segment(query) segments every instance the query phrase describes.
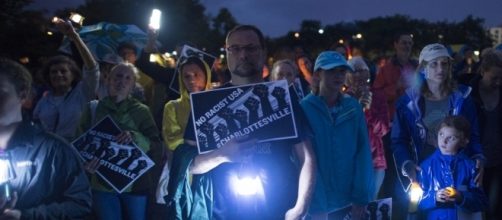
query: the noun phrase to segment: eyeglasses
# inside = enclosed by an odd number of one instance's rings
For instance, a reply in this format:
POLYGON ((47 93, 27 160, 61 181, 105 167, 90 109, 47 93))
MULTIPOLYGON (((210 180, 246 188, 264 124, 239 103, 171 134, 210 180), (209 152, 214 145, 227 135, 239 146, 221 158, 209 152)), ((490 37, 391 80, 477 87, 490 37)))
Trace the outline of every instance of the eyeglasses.
POLYGON ((251 54, 256 53, 260 48, 261 50, 261 46, 257 45, 253 45, 239 46, 234 45, 234 46, 227 47, 226 49, 229 53, 233 54, 237 54, 243 51, 244 51, 251 54))

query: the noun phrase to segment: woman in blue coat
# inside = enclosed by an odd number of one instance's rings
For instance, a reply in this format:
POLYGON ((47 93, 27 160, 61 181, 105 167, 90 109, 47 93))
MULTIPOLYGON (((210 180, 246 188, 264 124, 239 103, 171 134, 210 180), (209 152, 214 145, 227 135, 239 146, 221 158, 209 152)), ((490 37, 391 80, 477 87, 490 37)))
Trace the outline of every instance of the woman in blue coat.
POLYGON ((392 142, 391 146, 396 162, 397 169, 401 169, 403 175, 409 178, 410 182, 416 182, 417 171, 419 168, 417 165, 434 152, 437 138, 437 127, 440 121, 445 117, 449 115, 462 115, 470 122, 471 128, 470 141, 465 150, 466 155, 476 160, 476 167, 480 169, 481 174, 477 176, 476 181, 479 185, 481 181, 483 156, 480 143, 478 123, 475 106, 470 97, 471 88, 461 85, 457 85, 452 77, 452 61, 446 48, 440 44, 430 44, 423 48, 420 54, 418 71, 421 73, 417 85, 407 90, 404 95, 400 98, 396 104, 396 112, 394 117, 391 135, 392 142))

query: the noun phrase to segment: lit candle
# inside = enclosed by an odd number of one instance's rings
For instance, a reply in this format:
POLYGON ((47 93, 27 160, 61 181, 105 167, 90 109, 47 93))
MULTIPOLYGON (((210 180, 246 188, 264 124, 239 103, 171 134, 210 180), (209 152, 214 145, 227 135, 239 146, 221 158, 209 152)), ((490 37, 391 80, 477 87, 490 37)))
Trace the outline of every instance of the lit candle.
POLYGON ((454 197, 456 194, 456 190, 452 187, 447 187, 445 188, 447 193, 449 197, 454 197))

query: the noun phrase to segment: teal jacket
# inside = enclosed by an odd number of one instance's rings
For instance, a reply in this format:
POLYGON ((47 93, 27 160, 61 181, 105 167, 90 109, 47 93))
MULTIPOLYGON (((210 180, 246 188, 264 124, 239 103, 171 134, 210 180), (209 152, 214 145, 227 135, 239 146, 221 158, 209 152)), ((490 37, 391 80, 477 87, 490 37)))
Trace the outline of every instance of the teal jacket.
POLYGON ((168 187, 168 193, 166 200, 169 205, 169 219, 187 220, 204 219, 212 219, 213 192, 212 183, 210 175, 205 174, 199 175, 193 175, 191 183, 190 182, 190 176, 189 169, 193 160, 198 154, 197 148, 186 144, 180 144, 175 150, 173 154, 173 159, 170 172, 170 177, 168 187))
POLYGON ((301 101, 301 105, 307 117, 314 132, 314 138, 313 145, 317 160, 317 168, 315 189, 309 212, 313 213, 326 212, 352 204, 365 205, 370 202, 374 193, 374 171, 372 163, 367 127, 362 108, 360 104, 353 98, 347 95, 343 95, 339 100, 336 106, 329 108, 324 100, 319 96, 310 94, 301 101))

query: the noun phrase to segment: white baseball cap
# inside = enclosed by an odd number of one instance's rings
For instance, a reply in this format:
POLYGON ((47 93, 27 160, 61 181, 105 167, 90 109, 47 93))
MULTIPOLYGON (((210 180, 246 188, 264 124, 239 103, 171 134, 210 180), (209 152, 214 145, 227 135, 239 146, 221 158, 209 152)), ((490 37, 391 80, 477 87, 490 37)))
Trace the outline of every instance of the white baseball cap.
POLYGON ((420 53, 419 58, 419 63, 421 63, 424 61, 429 62, 439 57, 447 57, 451 59, 451 57, 447 49, 444 45, 436 43, 432 44, 430 44, 424 47, 420 53))

